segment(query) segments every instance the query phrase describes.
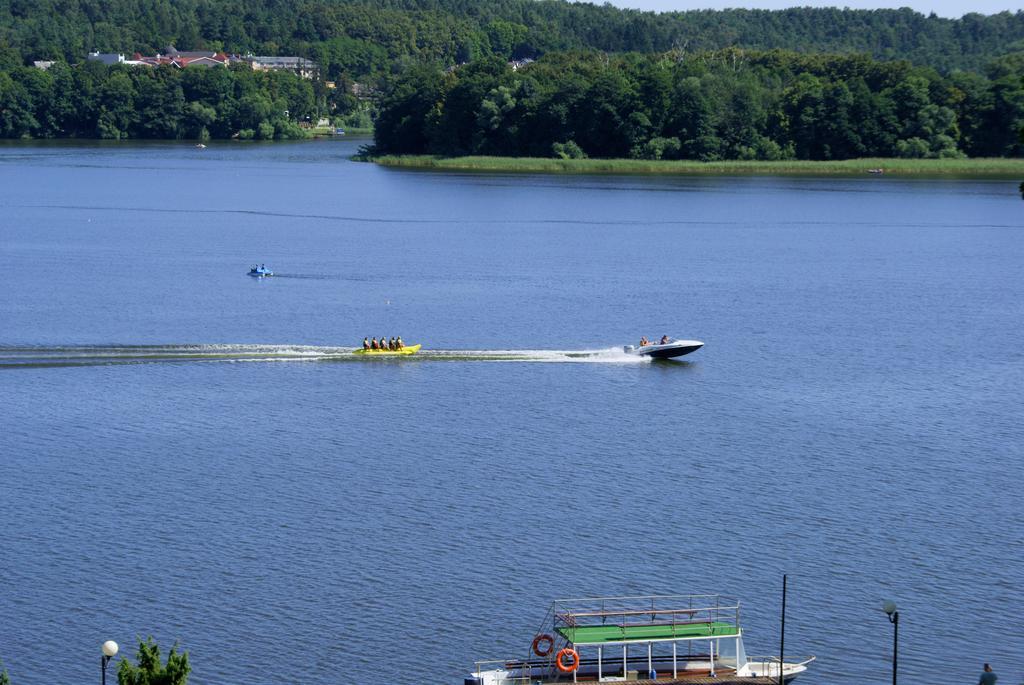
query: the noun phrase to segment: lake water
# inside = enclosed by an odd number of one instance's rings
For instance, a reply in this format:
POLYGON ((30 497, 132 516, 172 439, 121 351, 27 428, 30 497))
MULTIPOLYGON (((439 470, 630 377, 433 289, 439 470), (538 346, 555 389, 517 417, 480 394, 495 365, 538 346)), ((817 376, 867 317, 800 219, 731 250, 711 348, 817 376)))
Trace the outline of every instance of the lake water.
POLYGON ((489 175, 400 171, 347 161, 359 140, 263 145, 11 145, 0 147, 0 526, 0 654, 16 685, 91 681, 104 639, 115 639, 130 656, 137 635, 190 651, 194 683, 459 683, 476 659, 522 657, 553 598, 604 595, 721 592, 741 599, 749 653, 777 654, 781 576, 789 573, 786 653, 819 655, 802 684, 860 685, 889 679, 892 629, 879 607, 886 597, 900 604, 900 671, 903 682, 974 683, 985 660, 1010 684, 1024 679, 1024 513, 1021 506, 1024 363, 1024 208, 1013 181, 489 175), (676 363, 631 362, 620 345, 666 334, 704 340, 706 347, 676 363), (346 352, 365 336, 398 335, 433 352, 421 359, 354 361, 346 352), (244 273, 260 261, 280 274, 259 282, 244 273))

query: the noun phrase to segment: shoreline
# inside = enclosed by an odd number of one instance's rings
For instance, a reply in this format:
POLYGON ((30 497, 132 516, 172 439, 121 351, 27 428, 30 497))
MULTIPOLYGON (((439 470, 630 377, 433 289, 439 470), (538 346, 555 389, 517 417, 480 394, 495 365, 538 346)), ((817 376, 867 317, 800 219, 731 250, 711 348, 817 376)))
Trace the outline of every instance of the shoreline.
POLYGON ((498 157, 469 156, 448 158, 426 155, 381 155, 364 159, 384 167, 429 170, 528 173, 675 175, 714 175, 857 176, 868 175, 870 170, 881 169, 879 176, 973 178, 1017 180, 1024 179, 1024 158, 934 159, 869 158, 833 161, 729 161, 703 162, 691 160, 577 159, 498 157))

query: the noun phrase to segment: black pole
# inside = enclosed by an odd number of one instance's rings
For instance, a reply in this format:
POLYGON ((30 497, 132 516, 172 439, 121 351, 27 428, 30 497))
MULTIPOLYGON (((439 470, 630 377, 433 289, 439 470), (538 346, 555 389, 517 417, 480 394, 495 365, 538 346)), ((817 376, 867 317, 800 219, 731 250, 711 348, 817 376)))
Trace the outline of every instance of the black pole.
POLYGON ((897 685, 897 665, 898 643, 898 624, 899 614, 898 611, 892 613, 890 619, 894 626, 893 658, 892 661, 892 679, 893 685, 897 685))
POLYGON ((787 590, 787 575, 783 574, 783 581, 781 617, 780 638, 780 662, 779 685, 784 685, 783 672, 784 649, 785 629, 786 598, 787 590))
POLYGON ((102 685, 106 685, 106 671, 107 665, 111 657, 105 655, 101 655, 101 681, 102 685))

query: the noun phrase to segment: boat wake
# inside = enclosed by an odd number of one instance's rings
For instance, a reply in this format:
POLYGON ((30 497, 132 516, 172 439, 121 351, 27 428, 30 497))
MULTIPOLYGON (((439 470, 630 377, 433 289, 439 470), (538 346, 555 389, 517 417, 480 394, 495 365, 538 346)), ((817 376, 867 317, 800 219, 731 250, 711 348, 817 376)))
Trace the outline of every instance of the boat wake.
POLYGON ((182 344, 178 345, 82 345, 60 346, 0 346, 0 369, 198 362, 342 362, 360 363, 483 362, 558 363, 601 363, 624 364, 649 363, 650 359, 624 353, 621 347, 587 350, 424 350, 413 356, 375 357, 352 354, 356 348, 321 346, 245 344, 182 344))

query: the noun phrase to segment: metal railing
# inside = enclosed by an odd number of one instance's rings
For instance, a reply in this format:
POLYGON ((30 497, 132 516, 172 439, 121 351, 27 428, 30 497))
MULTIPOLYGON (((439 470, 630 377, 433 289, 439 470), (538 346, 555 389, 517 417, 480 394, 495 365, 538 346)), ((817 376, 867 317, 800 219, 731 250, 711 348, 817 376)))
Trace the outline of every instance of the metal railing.
MULTIPOLYGON (((484 671, 498 670, 496 669, 511 670, 508 666, 513 665, 507 660, 483 660, 474 662, 475 668, 473 672, 474 677, 482 679, 484 671)), ((528 685, 532 682, 528 670, 525 675, 521 675, 504 680, 503 682, 520 685, 528 685)))
POLYGON ((736 599, 719 595, 655 595, 649 596, 585 598, 554 600, 545 619, 545 624, 551 619, 553 626, 577 627, 583 625, 618 625, 624 627, 632 625, 682 625, 698 623, 728 623, 740 628, 740 603, 736 599))
POLYGON ((801 666, 815 660, 816 656, 797 657, 788 659, 784 662, 777 656, 748 655, 746 659, 746 665, 760 665, 766 667, 763 673, 758 669, 757 675, 770 678, 778 678, 781 676, 785 677, 787 666, 792 667, 801 666))

